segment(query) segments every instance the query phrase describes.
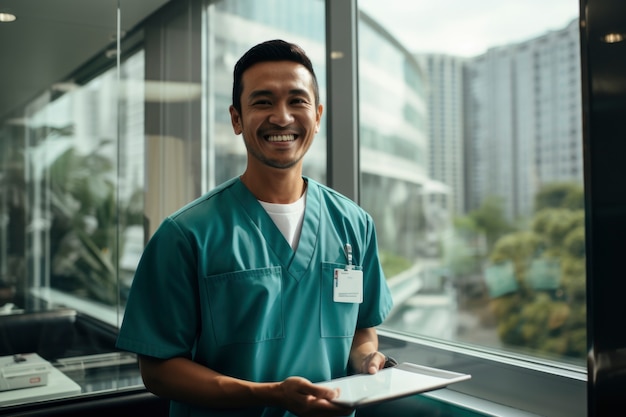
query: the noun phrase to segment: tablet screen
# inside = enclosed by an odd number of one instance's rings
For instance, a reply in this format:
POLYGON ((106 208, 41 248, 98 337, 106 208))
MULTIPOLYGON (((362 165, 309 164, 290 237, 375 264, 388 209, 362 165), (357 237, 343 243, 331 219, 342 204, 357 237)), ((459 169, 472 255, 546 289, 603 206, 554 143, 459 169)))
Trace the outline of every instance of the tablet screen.
POLYGON ((398 366, 381 370, 375 374, 361 374, 349 376, 319 383, 317 384, 333 388, 339 388, 340 392, 339 396, 332 401, 336 403, 352 407, 380 402, 444 387, 452 383, 463 381, 471 378, 470 375, 458 373, 407 363, 403 363, 398 366))

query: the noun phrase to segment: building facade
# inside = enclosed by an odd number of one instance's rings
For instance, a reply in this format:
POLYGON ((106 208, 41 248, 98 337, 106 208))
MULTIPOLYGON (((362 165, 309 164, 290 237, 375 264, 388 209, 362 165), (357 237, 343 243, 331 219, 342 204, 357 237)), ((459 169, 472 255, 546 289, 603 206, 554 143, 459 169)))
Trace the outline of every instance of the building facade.
POLYGON ((449 187, 448 192, 433 193, 430 198, 434 201, 439 200, 439 206, 443 208, 449 217, 465 214, 465 166, 463 86, 463 80, 464 58, 441 54, 421 54, 418 58, 427 75, 428 129, 429 154, 428 163, 429 177, 449 187))
POLYGON ((580 69, 580 52, 578 20, 574 20, 567 27, 521 43, 492 48, 484 54, 467 60, 465 72, 465 94, 467 189, 468 210, 476 209, 488 196, 496 196, 502 199, 507 217, 511 220, 530 216, 534 210, 533 197, 542 185, 558 182, 572 182, 582 185, 582 131, 580 69))

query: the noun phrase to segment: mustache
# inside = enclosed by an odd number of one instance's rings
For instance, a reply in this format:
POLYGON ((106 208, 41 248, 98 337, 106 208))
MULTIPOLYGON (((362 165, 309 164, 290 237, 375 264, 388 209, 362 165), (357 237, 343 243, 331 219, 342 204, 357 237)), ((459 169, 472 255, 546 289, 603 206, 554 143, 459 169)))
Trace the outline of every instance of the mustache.
POLYGON ((295 126, 273 126, 265 125, 258 128, 257 133, 261 136, 275 135, 286 134, 293 134, 299 136, 303 136, 304 132, 302 128, 295 126))

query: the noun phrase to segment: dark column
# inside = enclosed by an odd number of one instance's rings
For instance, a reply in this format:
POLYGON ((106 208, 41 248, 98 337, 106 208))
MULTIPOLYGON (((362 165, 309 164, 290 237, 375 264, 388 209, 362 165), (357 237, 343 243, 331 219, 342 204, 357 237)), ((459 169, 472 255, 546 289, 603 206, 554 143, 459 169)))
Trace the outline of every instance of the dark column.
POLYGON ((588 365, 588 416, 607 416, 626 415, 626 270, 626 127, 626 41, 609 43, 621 36, 626 36, 626 3, 622 0, 581 0, 581 40, 583 87, 583 108, 586 200, 588 343, 589 348, 588 365))

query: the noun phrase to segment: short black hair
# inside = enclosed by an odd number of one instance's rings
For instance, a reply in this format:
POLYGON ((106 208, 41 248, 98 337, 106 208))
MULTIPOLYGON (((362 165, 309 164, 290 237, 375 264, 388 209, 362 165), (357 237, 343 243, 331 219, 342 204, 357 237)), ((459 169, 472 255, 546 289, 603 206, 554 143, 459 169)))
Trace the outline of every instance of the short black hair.
POLYGON ((315 105, 319 104, 319 88, 316 76, 311 62, 304 50, 300 46, 278 39, 263 42, 256 45, 250 49, 239 59, 234 68, 233 79, 232 106, 241 114, 241 95, 243 91, 243 84, 242 80, 243 74, 247 69, 258 63, 273 61, 289 61, 301 64, 311 73, 313 81, 313 86, 315 97, 315 105))

